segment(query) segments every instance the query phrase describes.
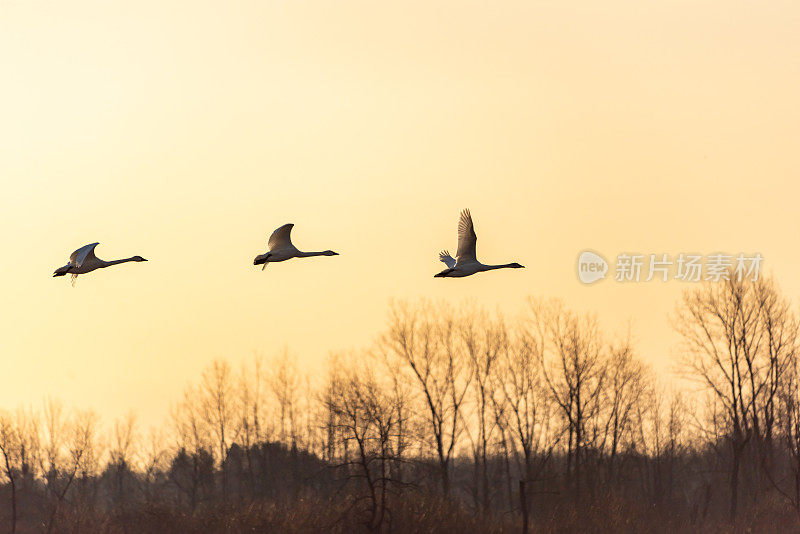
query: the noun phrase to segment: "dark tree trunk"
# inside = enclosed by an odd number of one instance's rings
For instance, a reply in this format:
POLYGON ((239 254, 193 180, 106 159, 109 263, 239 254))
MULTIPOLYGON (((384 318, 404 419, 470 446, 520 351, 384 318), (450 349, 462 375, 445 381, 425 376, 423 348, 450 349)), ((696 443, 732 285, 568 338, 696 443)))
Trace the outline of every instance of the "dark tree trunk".
POLYGON ((11 489, 11 506, 12 510, 11 523, 11 534, 16 534, 17 513, 16 490, 16 485, 14 477, 9 477, 11 489))
POLYGON ((525 480, 519 480, 519 490, 520 506, 522 514, 522 534, 527 534, 529 528, 528 505, 528 501, 526 493, 526 485, 525 480))
POLYGON ((739 444, 734 444, 733 449, 733 456, 730 481, 730 520, 732 524, 735 523, 736 519, 738 504, 738 491, 739 473, 742 448, 739 444))

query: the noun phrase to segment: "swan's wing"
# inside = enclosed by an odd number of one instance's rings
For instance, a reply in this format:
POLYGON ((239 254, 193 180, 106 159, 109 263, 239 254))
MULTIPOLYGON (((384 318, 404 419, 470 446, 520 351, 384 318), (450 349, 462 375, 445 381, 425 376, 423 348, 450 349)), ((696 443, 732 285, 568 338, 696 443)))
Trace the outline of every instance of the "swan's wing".
POLYGON ((94 249, 100 243, 91 243, 93 244, 86 245, 74 251, 70 257, 70 264, 79 267, 88 259, 93 260, 97 259, 94 253, 94 249))
POLYGON ((288 246, 292 246, 290 233, 294 225, 290 223, 280 227, 273 232, 268 241, 268 248, 271 250, 288 246))
POLYGON ((477 237, 474 228, 472 219, 469 210, 467 209, 462 211, 458 226, 458 247, 456 257, 459 263, 477 261, 476 256, 476 245, 477 237))
POLYGON ((439 257, 440 261, 446 264, 447 268, 452 268, 456 265, 456 261, 450 254, 447 250, 440 251, 439 257))

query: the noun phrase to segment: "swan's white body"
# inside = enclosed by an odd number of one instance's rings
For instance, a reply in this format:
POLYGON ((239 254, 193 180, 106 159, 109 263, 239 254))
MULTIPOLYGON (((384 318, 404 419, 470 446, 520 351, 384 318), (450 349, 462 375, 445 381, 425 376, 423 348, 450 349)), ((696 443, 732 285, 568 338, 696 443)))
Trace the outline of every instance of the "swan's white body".
POLYGON ((504 268, 524 268, 519 263, 513 263, 498 265, 489 265, 479 262, 476 257, 476 246, 477 238, 470 212, 466 208, 461 214, 458 226, 458 246, 456 258, 452 257, 446 249, 440 252, 439 259, 449 267, 434 276, 437 277, 463 277, 486 271, 504 268))
POLYGON ((291 231, 294 225, 290 223, 280 227, 273 232, 268 241, 268 252, 258 255, 254 260, 254 265, 262 264, 262 270, 265 269, 268 263, 285 261, 294 258, 299 258, 319 256, 333 256, 339 254, 330 250, 319 252, 303 252, 296 248, 291 241, 291 231))
POLYGON ((96 257, 94 250, 99 243, 92 243, 78 249, 71 254, 68 264, 57 269, 53 275, 55 277, 70 274, 73 287, 79 274, 86 274, 97 269, 132 261, 148 261, 140 256, 135 256, 117 260, 106 261, 96 257))

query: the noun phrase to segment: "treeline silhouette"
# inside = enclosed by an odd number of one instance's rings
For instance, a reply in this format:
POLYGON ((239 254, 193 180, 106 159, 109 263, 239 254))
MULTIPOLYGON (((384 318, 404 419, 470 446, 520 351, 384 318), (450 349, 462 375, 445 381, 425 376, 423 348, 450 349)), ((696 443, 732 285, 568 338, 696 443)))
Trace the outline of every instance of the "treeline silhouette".
POLYGON ((15 532, 574 532, 797 531, 800 527, 800 379, 797 350, 798 325, 795 311, 772 279, 732 280, 687 288, 671 319, 681 338, 673 377, 659 377, 637 356, 630 335, 604 336, 594 315, 573 312, 559 300, 529 299, 528 314, 512 321, 467 302, 455 308, 439 302, 392 303, 384 333, 365 351, 330 356, 326 369, 302 374, 286 351, 271 359, 256 357, 235 371, 226 361, 214 361, 174 407, 167 428, 141 432, 132 414, 103 432, 94 412, 70 411, 50 399, 39 408, 0 414, 0 531, 15 532))

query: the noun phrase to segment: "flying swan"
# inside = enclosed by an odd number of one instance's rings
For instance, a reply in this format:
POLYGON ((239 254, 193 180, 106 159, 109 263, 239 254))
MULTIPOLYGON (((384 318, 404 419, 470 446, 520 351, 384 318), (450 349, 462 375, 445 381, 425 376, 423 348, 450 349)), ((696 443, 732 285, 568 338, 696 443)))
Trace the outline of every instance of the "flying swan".
POLYGON ((458 245, 456 258, 452 257, 446 249, 440 252, 439 259, 449 267, 433 277, 463 277, 486 271, 504 268, 524 268, 518 263, 513 263, 498 265, 484 265, 476 259, 476 243, 477 239, 469 209, 464 209, 461 214, 458 226, 458 245))
POLYGON ((319 252, 303 252, 299 250, 292 244, 290 234, 294 225, 290 223, 280 227, 273 232, 268 241, 268 252, 258 255, 254 260, 254 265, 262 265, 262 270, 265 269, 268 263, 285 261, 294 258, 301 258, 319 256, 334 256, 339 254, 331 250, 319 252))
POLYGON ((68 264, 55 270, 53 277, 63 276, 67 274, 71 274, 71 283, 74 288, 78 275, 88 273, 97 269, 132 261, 139 262, 148 261, 140 256, 133 256, 129 258, 107 261, 97 258, 94 252, 95 247, 100 243, 93 243, 84 246, 74 251, 71 255, 68 264))

